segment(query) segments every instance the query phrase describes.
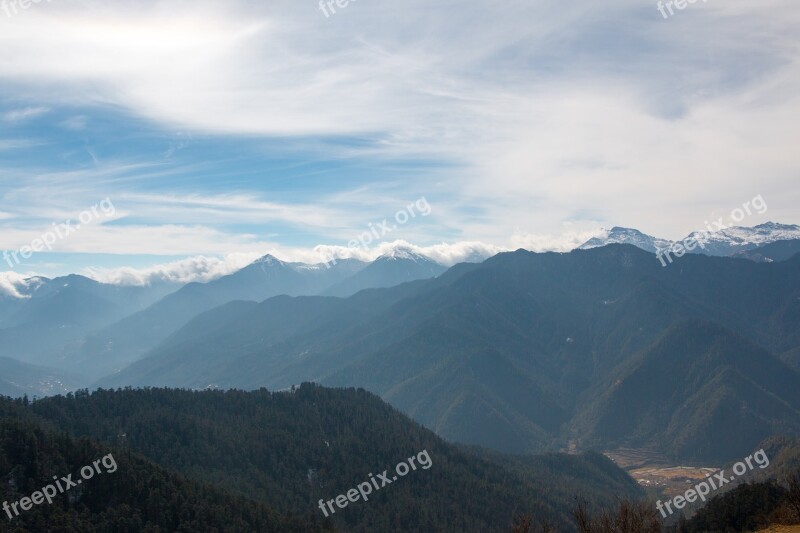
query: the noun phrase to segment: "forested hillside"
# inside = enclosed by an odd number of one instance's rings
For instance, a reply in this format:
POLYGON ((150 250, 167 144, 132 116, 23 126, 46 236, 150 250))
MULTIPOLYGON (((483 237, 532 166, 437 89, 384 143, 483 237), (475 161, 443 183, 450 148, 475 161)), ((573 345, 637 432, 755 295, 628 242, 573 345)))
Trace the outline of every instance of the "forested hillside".
POLYGON ((119 444, 193 480, 205 482, 298 516, 323 517, 318 505, 319 499, 330 500, 377 474, 426 449, 433 466, 415 471, 374 493, 367 502, 354 503, 332 516, 333 523, 348 531, 416 530, 421 531, 496 531, 505 529, 520 510, 532 510, 568 531, 571 526, 570 512, 577 494, 599 506, 612 504, 616 497, 638 497, 642 493, 636 483, 604 457, 597 454, 582 456, 553 455, 515 459, 495 456, 479 456, 451 445, 413 422, 375 396, 360 389, 335 390, 305 384, 293 392, 273 393, 263 390, 248 392, 195 392, 160 389, 107 391, 37 400, 29 409, 36 417, 76 436, 87 435, 105 442, 119 444))
MULTIPOLYGON (((214 531, 237 532, 251 531, 278 532, 302 532, 327 530, 319 520, 315 523, 275 512, 267 506, 201 482, 189 480, 130 451, 86 438, 74 438, 37 421, 21 400, 14 402, 0 398, 0 501, 8 503, 12 519, 4 512, 0 524, 0 530, 19 533, 33 531, 66 532, 214 531), (77 485, 52 498, 52 505, 44 501, 28 510, 18 506, 14 509, 9 506, 54 483, 54 478, 69 477, 77 485), (111 461, 104 462, 100 473, 84 481, 78 473, 85 467, 111 454, 114 467, 104 470, 111 461)), ((59 479, 65 490, 69 485, 59 479)))

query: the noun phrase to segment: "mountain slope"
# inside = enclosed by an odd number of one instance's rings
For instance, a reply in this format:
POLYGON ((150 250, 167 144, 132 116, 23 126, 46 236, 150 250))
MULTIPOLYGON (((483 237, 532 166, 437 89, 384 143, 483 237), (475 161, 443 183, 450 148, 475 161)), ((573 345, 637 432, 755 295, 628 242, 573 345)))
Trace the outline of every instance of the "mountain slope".
POLYGON ((671 441, 674 456, 700 461, 715 461, 719 456, 736 457, 746 455, 754 445, 772 434, 784 432, 800 434, 800 378, 769 353, 720 326, 702 321, 687 321, 675 325, 643 353, 628 361, 605 382, 586 392, 587 407, 576 419, 572 428, 587 444, 601 443, 605 446, 645 447, 671 441))
POLYGON ((86 439, 74 440, 62 432, 56 433, 36 419, 24 405, 0 398, 0 472, 4 473, 0 487, 0 500, 9 504, 10 519, 3 513, 3 531, 253 531, 278 532, 324 531, 321 524, 276 514, 265 506, 240 496, 232 496, 219 489, 186 479, 126 450, 114 448, 86 439), (14 514, 12 505, 52 484, 59 477, 69 476, 78 485, 52 497, 53 503, 42 502, 28 510, 18 507, 19 515, 14 514), (81 469, 97 462, 99 470, 89 479, 82 479, 81 469))
POLYGON ((380 257, 360 271, 325 290, 322 294, 326 296, 332 296, 347 297, 365 289, 390 287, 411 281, 436 277, 447 269, 432 260, 408 249, 398 248, 380 257))
POLYGON ((235 300, 260 301, 270 297, 282 294, 292 295, 315 294, 331 284, 363 268, 363 263, 353 260, 344 260, 329 268, 318 265, 314 268, 308 265, 285 263, 271 256, 265 256, 241 270, 208 283, 190 283, 147 308, 86 337, 83 341, 70 355, 70 364, 87 372, 93 380, 117 370, 134 361, 200 313, 235 300))
MULTIPOLYGON (((674 324, 688 319, 710 321, 734 331, 773 356, 800 348, 800 258, 768 264, 698 255, 683 256, 669 268, 662 268, 652 255, 629 245, 614 245, 566 254, 518 252, 498 255, 479 265, 458 265, 437 278, 386 289, 371 289, 344 300, 316 298, 269 300, 248 319, 226 319, 224 309, 210 322, 221 326, 209 336, 196 339, 189 330, 175 333, 176 344, 163 345, 104 385, 163 385, 198 388, 213 386, 251 389, 263 386, 281 388, 310 379, 333 386, 365 386, 448 439, 519 453, 564 446, 573 436, 563 429, 585 407, 580 401, 585 392, 619 373, 618 367, 652 345, 674 324), (281 315, 297 319, 282 322, 281 315)), ((676 438, 662 443, 670 453, 686 453, 676 438)), ((781 410, 787 427, 795 427, 795 413, 781 410)), ((743 401, 754 392, 745 387, 739 393, 743 401)), ((786 376, 799 379, 784 366, 786 376)), ((721 372, 725 361, 716 360, 721 372)), ((196 323, 194 331, 207 329, 196 323)))
POLYGON ((800 239, 782 240, 760 245, 752 249, 735 253, 732 257, 743 258, 759 262, 764 262, 785 261, 800 253, 800 239))
POLYGON ((414 423, 376 397, 360 389, 334 390, 306 384, 290 392, 193 392, 161 389, 106 391, 45 399, 30 406, 33 413, 66 431, 105 439, 125 432, 125 445, 163 466, 178 470, 191 479, 205 482, 277 507, 280 512, 323 517, 317 502, 336 497, 386 469, 392 470, 396 464, 425 450, 430 460, 428 468, 419 468, 371 495, 368 502, 359 501, 337 512, 331 520, 346 531, 504 531, 518 510, 530 510, 558 525, 560 531, 572 531, 569 514, 577 492, 599 505, 610 504, 615 498, 641 495, 638 485, 599 453, 580 456, 555 455, 520 459, 519 463, 502 457, 479 458, 448 443, 414 423))
POLYGON ((50 395, 67 393, 76 389, 84 384, 79 377, 70 375, 56 369, 35 366, 5 357, 0 357, 0 367, 3 371, 0 375, 0 396, 20 397, 24 395, 41 397, 50 395))
POLYGON ((71 275, 51 280, 37 278, 26 285, 26 289, 13 304, 13 312, 7 313, 0 330, 0 356, 11 357, 30 363, 64 368, 69 367, 71 372, 79 373, 82 369, 67 364, 64 359, 69 346, 77 342, 86 334, 142 309, 176 288, 172 284, 160 284, 148 287, 120 286, 100 283, 82 276, 71 275))

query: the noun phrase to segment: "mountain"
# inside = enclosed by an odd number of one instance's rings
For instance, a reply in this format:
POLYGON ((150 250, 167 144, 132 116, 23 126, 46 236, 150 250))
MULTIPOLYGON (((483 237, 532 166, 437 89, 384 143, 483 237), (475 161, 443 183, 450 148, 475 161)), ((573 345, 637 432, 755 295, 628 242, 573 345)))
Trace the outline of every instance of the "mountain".
POLYGON ((306 519, 323 518, 318 501, 328 501, 387 470, 389 485, 373 491, 368 500, 351 503, 325 520, 341 531, 506 531, 514 515, 524 510, 551 521, 560 531, 574 531, 570 514, 577 493, 599 506, 611 505, 615 499, 643 495, 637 484, 605 457, 595 453, 512 458, 493 454, 473 453, 446 442, 362 389, 332 389, 306 384, 282 393, 227 391, 195 392, 165 389, 101 391, 38 400, 28 408, 33 415, 74 437, 86 436, 104 441, 119 441, 123 433, 126 451, 141 454, 163 468, 181 473, 193 482, 208 483, 218 489, 274 507, 279 513, 306 519), (417 467, 395 480, 395 465, 415 456, 417 467))
POLYGON ((781 240, 765 244, 759 245, 755 248, 734 253, 732 257, 743 258, 758 262, 764 262, 785 261, 800 253, 800 238, 793 240, 781 240))
POLYGON ((668 240, 654 237, 643 233, 636 229, 620 227, 614 227, 609 230, 605 230, 601 236, 594 237, 583 244, 578 249, 585 250, 605 246, 609 244, 629 244, 652 253, 656 253, 657 251, 671 246, 672 242, 668 240))
MULTIPOLYGON (((437 278, 417 281, 386 289, 370 289, 346 299, 314 297, 271 299, 247 309, 239 306, 215 309, 198 318, 135 364, 98 384, 105 386, 156 385, 196 388, 283 388, 309 379, 333 386, 362 386, 379 395, 421 423, 449 439, 515 453, 555 449, 585 438, 595 450, 640 438, 635 423, 612 438, 582 422, 589 413, 604 409, 622 420, 634 412, 603 394, 603 387, 629 374, 634 361, 649 360, 647 353, 662 353, 677 365, 687 364, 680 334, 664 337, 677 323, 709 323, 749 342, 731 372, 727 358, 711 357, 697 371, 710 378, 720 373, 726 387, 749 372, 744 356, 768 361, 760 381, 728 391, 725 405, 749 405, 761 417, 764 398, 777 398, 786 405, 761 421, 754 431, 740 435, 734 425, 708 437, 719 444, 716 459, 721 462, 772 427, 797 428, 798 418, 791 395, 781 388, 786 380, 800 386, 800 376, 776 357, 800 349, 800 256, 784 262, 765 264, 699 255, 679 257, 670 268, 662 268, 651 254, 628 245, 612 245, 568 254, 517 252, 500 254, 480 264, 458 264, 437 278)), ((720 399, 711 387, 700 387, 682 419, 696 422, 713 415, 720 399)), ((657 444, 664 454, 690 460, 707 452, 689 450, 679 433, 670 433, 657 444)), ((661 420, 657 390, 644 386, 637 401, 648 409, 642 416, 661 420)))
MULTIPOLYGON (((22 287, 18 298, 5 296, 6 304, 12 306, 12 312, 5 313, 0 326, 0 357, 12 357, 26 362, 64 368, 63 361, 65 347, 80 340, 87 333, 105 326, 146 307, 175 289, 175 285, 164 283, 145 287, 104 284, 79 275, 71 275, 53 279, 33 278, 22 287)), ((80 369, 71 369, 78 373, 80 369)))
POLYGON ((38 276, 16 281, 6 281, 5 285, 0 285, 0 328, 6 327, 20 309, 27 301, 34 292, 44 284, 52 280, 38 276))
POLYGON ((40 397, 57 394, 64 394, 76 389, 84 384, 81 378, 70 375, 62 371, 55 369, 35 366, 5 357, 0 357, 0 367, 2 371, 0 378, 0 396, 20 397, 24 395, 40 397))
POLYGON ((599 441, 605 446, 646 447, 662 442, 673 442, 675 455, 701 462, 713 462, 720 456, 733 457, 771 435, 784 432, 800 435, 800 379, 769 353, 740 336, 716 324, 699 321, 685 321, 670 328, 651 346, 626 363, 617 373, 586 394, 593 399, 575 422, 572 431, 581 436, 586 446, 599 441), (724 433, 725 439, 717 438, 724 433))
POLYGON ((407 248, 397 247, 388 253, 381 256, 360 271, 323 291, 321 295, 347 297, 365 289, 391 287, 406 282, 436 277, 448 269, 434 261, 407 248))
POLYGON ((732 227, 712 232, 693 232, 683 240, 694 239, 703 247, 696 250, 708 255, 721 256, 730 256, 738 252, 752 250, 761 246, 779 241, 800 239, 800 225, 788 225, 769 222, 751 228, 745 227, 732 227))
POLYGON ((190 283, 143 310, 88 335, 74 349, 69 357, 70 367, 79 369, 95 379, 115 371, 134 361, 197 315, 220 305, 236 300, 260 301, 270 297, 282 294, 292 295, 315 294, 363 268, 364 263, 356 260, 343 260, 328 268, 323 265, 308 265, 297 263, 287 263, 267 255, 238 271, 207 283, 190 283))
MULTIPOLYGON (((701 245, 692 251, 696 253, 717 256, 731 256, 737 254, 742 257, 754 260, 763 260, 758 254, 752 255, 748 253, 761 247, 781 241, 795 241, 800 239, 800 226, 768 222, 754 227, 731 227, 713 231, 694 231, 679 242, 696 241, 701 245)), ((629 244, 652 253, 669 248, 674 245, 676 241, 654 237, 630 228, 615 227, 589 240, 578 248, 584 250, 614 244, 629 244)), ((794 244, 769 249, 785 259, 788 252, 798 245, 794 244)))
POLYGON ((83 438, 78 441, 61 432, 55 433, 50 425, 33 416, 26 404, 0 398, 0 467, 4 479, 0 486, 0 498, 9 508, 3 512, 3 531, 237 531, 300 532, 331 530, 317 520, 305 520, 276 513, 266 506, 246 497, 233 495, 204 483, 189 480, 127 450, 83 438), (94 472, 92 476, 80 473, 87 467, 94 472), (53 500, 48 505, 42 492, 53 500), (24 502, 32 498, 35 506, 24 502))
MULTIPOLYGON (((228 372, 236 373, 241 359, 251 354, 256 357, 276 343, 288 340, 318 325, 320 333, 338 334, 384 311, 405 297, 411 289, 423 282, 416 282, 389 289, 362 291, 348 299, 329 297, 296 297, 278 296, 257 304, 253 302, 233 302, 201 314, 169 337, 144 357, 118 373, 106 377, 97 384, 103 387, 123 387, 129 385, 163 385, 178 384, 192 388, 229 387, 228 372)), ((257 374, 253 376, 258 385, 252 388, 263 386, 262 377, 257 374)), ((283 380, 279 388, 285 388, 295 382, 283 380)), ((303 360, 304 353, 297 353, 296 360, 303 360)))
POLYGON ((320 264, 287 263, 267 255, 241 270, 205 284, 191 283, 146 309, 87 336, 71 355, 69 364, 86 372, 94 379, 118 370, 137 360, 200 313, 236 300, 259 301, 278 295, 294 296, 323 294, 327 295, 348 296, 363 289, 394 286, 408 281, 435 277, 447 269, 433 261, 406 248, 399 246, 368 265, 355 259, 342 259, 328 265, 320 264))

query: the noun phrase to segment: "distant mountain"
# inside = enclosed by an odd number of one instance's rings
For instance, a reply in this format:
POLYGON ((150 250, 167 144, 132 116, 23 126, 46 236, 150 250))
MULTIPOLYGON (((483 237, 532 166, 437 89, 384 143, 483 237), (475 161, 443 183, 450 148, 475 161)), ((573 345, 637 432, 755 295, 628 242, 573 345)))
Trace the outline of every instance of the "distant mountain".
POLYGON ((758 262, 764 262, 785 261, 800 253, 800 238, 793 240, 782 240, 760 245, 755 248, 734 253, 732 257, 743 258, 758 262))
MULTIPOLYGON (((788 225, 769 222, 751 228, 747 227, 732 227, 716 231, 695 231, 688 235, 683 241, 694 240, 703 245, 694 249, 694 253, 716 256, 731 256, 738 253, 742 257, 754 260, 762 260, 758 255, 750 255, 746 253, 768 244, 780 241, 800 240, 800 225, 788 225)), ((577 249, 588 249, 605 246, 609 244, 630 244, 651 253, 670 248, 676 242, 647 235, 635 229, 615 227, 600 236, 591 239, 577 249)))
POLYGON ((696 249, 708 255, 721 256, 729 256, 738 252, 752 250, 761 246, 778 241, 793 240, 800 239, 800 225, 788 225, 769 222, 751 228, 745 227, 732 227, 713 232, 692 232, 686 239, 694 239, 704 247, 696 249))
POLYGON ((321 295, 346 297, 365 289, 391 287, 405 282, 433 278, 443 273, 447 268, 426 257, 406 248, 399 247, 379 257, 373 262, 358 272, 323 291, 321 295))
POLYGON ((80 378, 55 369, 35 366, 5 357, 0 357, 0 396, 19 397, 24 395, 41 397, 58 394, 65 394, 87 384, 80 378))
POLYGON ((592 238, 578 248, 582 250, 605 246, 609 244, 629 244, 649 252, 655 253, 659 250, 669 247, 672 243, 671 241, 654 237, 643 233, 635 229, 620 227, 614 227, 609 230, 604 230, 604 233, 600 236, 592 238))
POLYGON ((323 265, 310 265, 283 262, 269 254, 238 271, 207 283, 190 283, 147 308, 86 337, 70 356, 69 363, 71 367, 80 369, 95 379, 119 369, 134 361, 197 315, 212 308, 235 300, 258 301, 281 294, 292 295, 315 294, 334 283, 351 275, 364 267, 364 263, 353 259, 340 261, 328 268, 323 265))
POLYGON ((300 263, 287 263, 269 255, 234 273, 204 284, 191 283, 146 309, 87 337, 71 357, 71 365, 89 373, 95 379, 119 369, 136 360, 200 313, 236 300, 259 301, 278 295, 300 296, 321 294, 340 296, 348 296, 363 289, 394 286, 409 281, 434 277, 447 269, 430 259, 403 247, 398 247, 369 264, 353 259, 342 259, 330 264, 311 265, 300 263))
POLYGON ((515 515, 530 512, 551 522, 558 531, 573 531, 571 512, 577 493, 599 506, 612 504, 616 498, 640 497, 643 493, 634 481, 600 453, 511 458, 495 454, 478 456, 439 438, 362 389, 337 390, 306 384, 282 393, 227 391, 197 392, 161 389, 105 391, 44 399, 30 406, 29 411, 64 432, 114 442, 124 433, 126 453, 141 454, 163 468, 180 472, 194 483, 204 483, 273 507, 282 515, 323 520, 318 500, 329 501, 388 469, 389 486, 373 491, 368 501, 355 501, 325 521, 340 531, 453 531, 476 532, 507 530, 515 515), (395 465, 426 452, 403 478, 396 476, 395 465))
POLYGON ((80 340, 87 333, 105 326, 146 307, 175 289, 175 285, 163 283, 145 287, 112 285, 101 283, 79 275, 71 275, 53 279, 33 278, 20 289, 20 298, 5 296, 0 308, 6 307, 0 327, 0 357, 10 357, 34 364, 62 367, 65 347, 80 340))
MULTIPOLYGON (((763 393, 793 405, 778 384, 787 379, 800 386, 800 376, 776 358, 780 353, 788 363, 800 347, 800 255, 788 261, 764 264, 698 255, 677 258, 672 268, 662 268, 651 254, 628 245, 614 245, 566 254, 519 252, 500 254, 480 264, 458 264, 440 276, 390 288, 363 291, 347 299, 311 297, 271 299, 251 308, 217 308, 193 321, 142 360, 100 383, 104 386, 155 385, 196 388, 283 388, 309 379, 333 386, 364 386, 448 439, 516 453, 558 448, 583 438, 597 448, 639 438, 638 426, 614 435, 598 433, 579 420, 605 398, 602 386, 619 378, 675 325, 689 320, 710 322, 747 340, 749 357, 768 357, 772 374, 757 383, 763 393)), ((777 426, 796 428, 800 417, 793 407, 774 411, 776 415, 748 433, 733 427, 716 435, 718 459, 724 460, 747 440, 777 426)), ((687 448, 674 433, 656 444, 668 455, 689 459, 704 452, 687 448)), ((764 397, 760 391, 746 386, 730 391, 730 405, 761 405, 764 397)), ((670 335, 661 353, 681 366, 686 352, 679 335, 670 335)), ((730 361, 713 357, 702 369, 708 377, 723 373, 730 361)), ((714 404, 692 403, 685 420, 701 420, 714 404)), ((637 404, 657 405, 658 389, 643 386, 637 404)), ((623 419, 631 413, 625 405, 619 405, 613 415, 623 419)))

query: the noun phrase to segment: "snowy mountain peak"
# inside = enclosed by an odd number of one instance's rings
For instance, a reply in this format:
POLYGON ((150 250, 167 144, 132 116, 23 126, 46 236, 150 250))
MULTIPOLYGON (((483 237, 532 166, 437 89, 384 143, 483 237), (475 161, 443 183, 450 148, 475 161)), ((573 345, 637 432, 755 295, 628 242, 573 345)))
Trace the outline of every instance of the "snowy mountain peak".
POLYGON ((638 230, 631 228, 627 228, 615 226, 609 230, 604 228, 602 234, 589 240, 578 248, 584 250, 604 246, 610 244, 630 244, 647 251, 654 253, 658 250, 669 247, 671 242, 665 239, 658 238, 645 234, 638 230))
POLYGON ((261 266, 283 265, 287 264, 282 261, 269 254, 268 254, 256 260, 251 264, 256 265, 260 264, 261 266))
MULTIPOLYGON (((752 227, 729 227, 714 231, 694 231, 682 241, 687 242, 691 240, 696 241, 700 246, 695 252, 718 256, 729 256, 741 251, 749 250, 778 241, 789 240, 800 240, 800 226, 768 222, 752 227)), ((669 248, 675 243, 669 240, 653 237, 631 228, 613 227, 581 245, 579 249, 589 249, 616 243, 633 245, 652 253, 669 248)))
POLYGON ((795 239, 800 238, 800 225, 790 225, 771 222, 769 222, 752 227, 759 234, 768 234, 777 240, 795 239))
POLYGON ((414 251, 411 247, 399 245, 399 246, 394 247, 390 250, 377 258, 377 260, 410 260, 417 263, 428 262, 433 262, 431 259, 414 251))
POLYGON ((800 226, 768 222, 752 227, 745 227, 739 226, 724 228, 714 232, 704 231, 697 231, 690 234, 687 238, 696 240, 703 248, 704 253, 712 255, 731 255, 739 251, 753 249, 776 241, 800 239, 800 226))

